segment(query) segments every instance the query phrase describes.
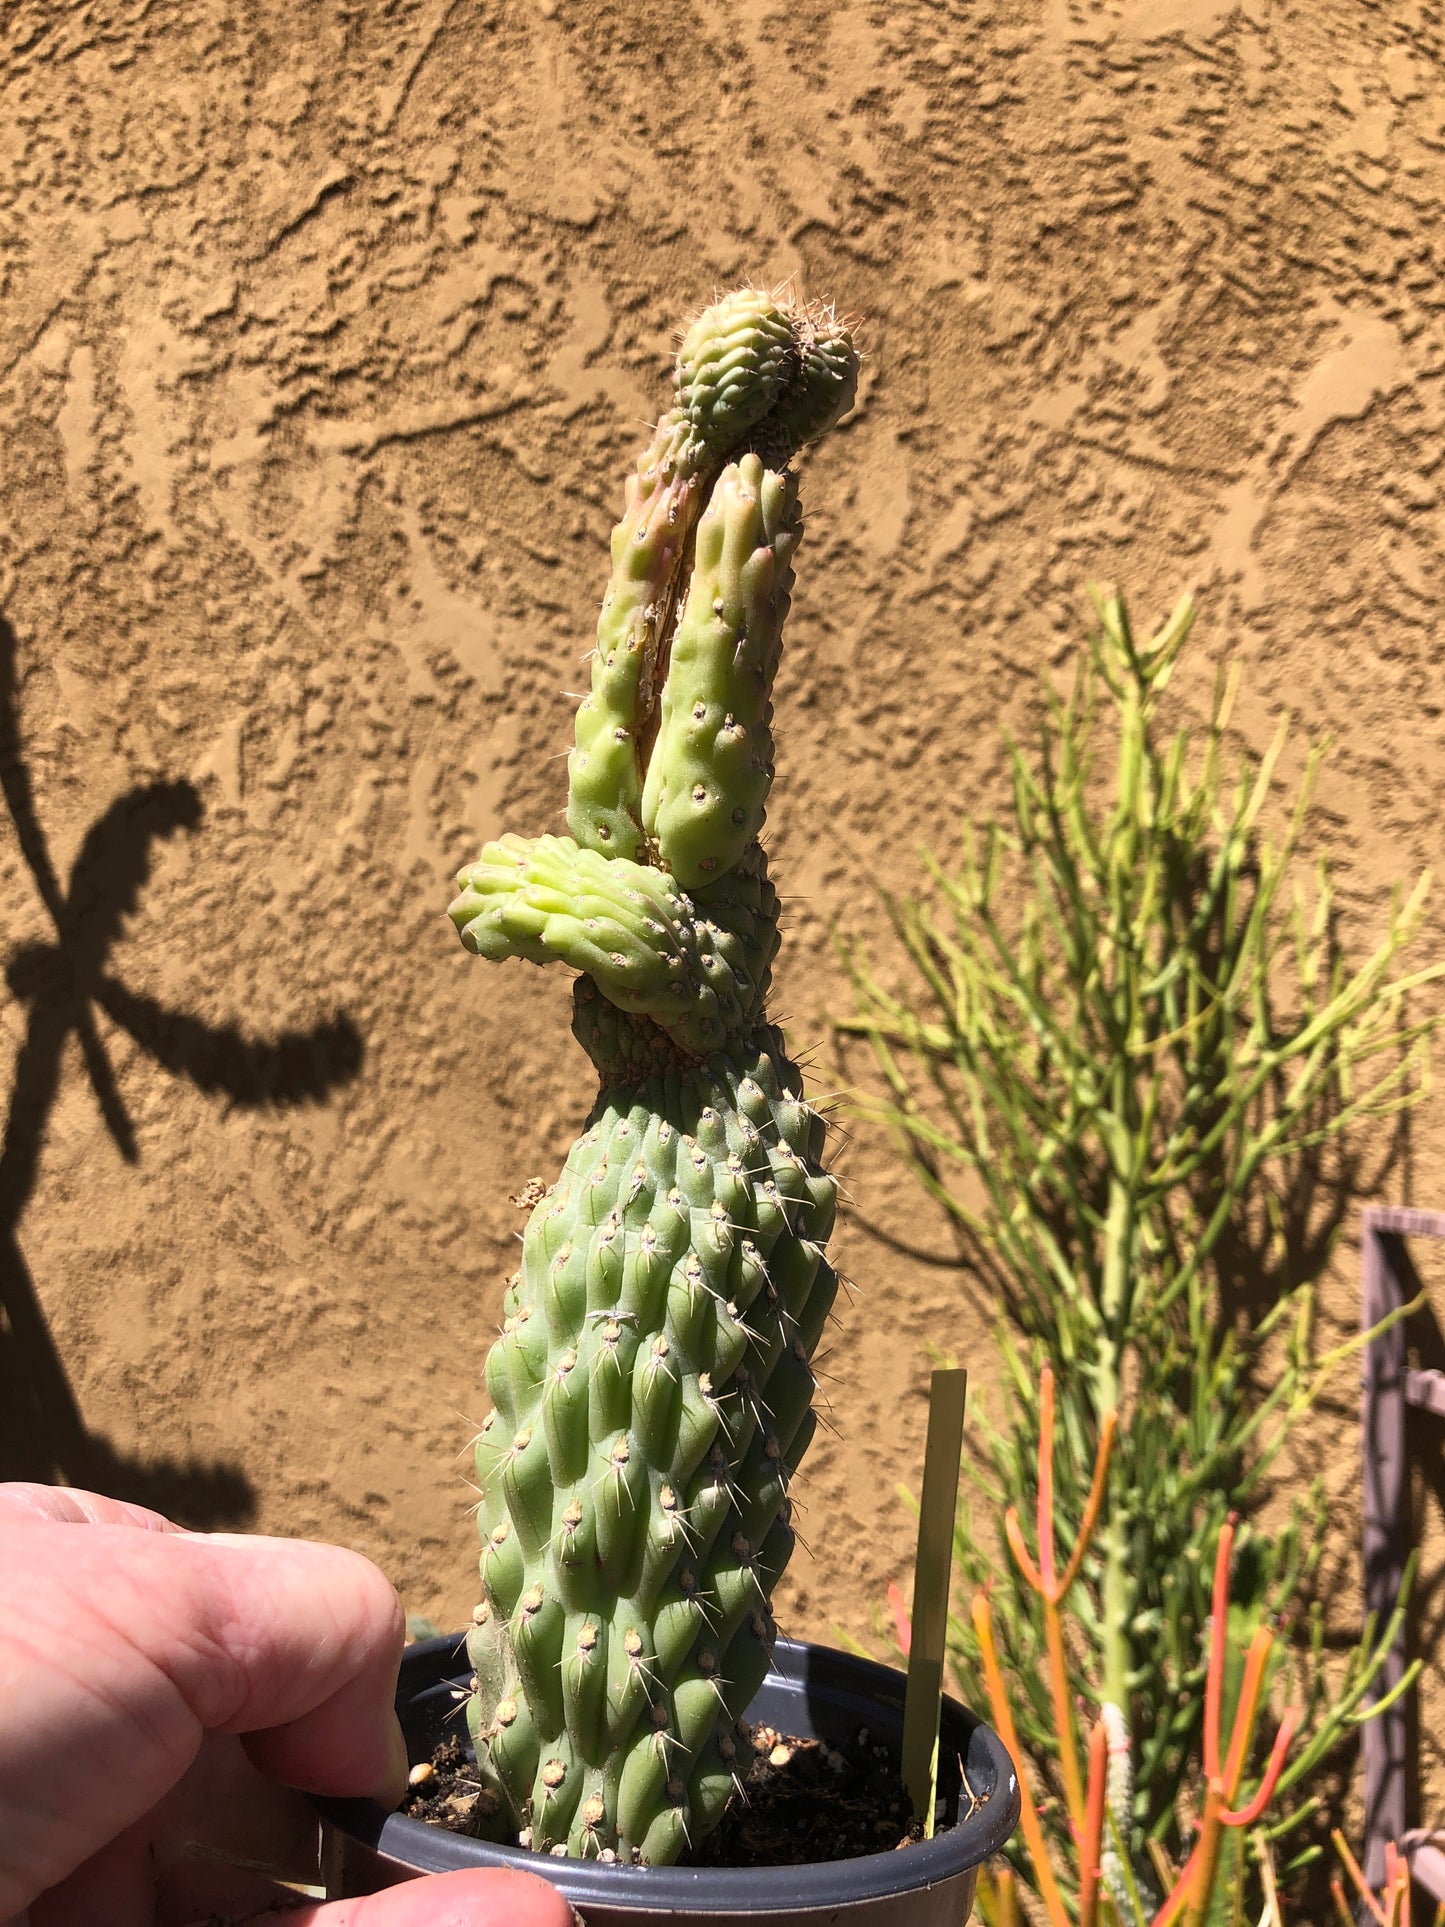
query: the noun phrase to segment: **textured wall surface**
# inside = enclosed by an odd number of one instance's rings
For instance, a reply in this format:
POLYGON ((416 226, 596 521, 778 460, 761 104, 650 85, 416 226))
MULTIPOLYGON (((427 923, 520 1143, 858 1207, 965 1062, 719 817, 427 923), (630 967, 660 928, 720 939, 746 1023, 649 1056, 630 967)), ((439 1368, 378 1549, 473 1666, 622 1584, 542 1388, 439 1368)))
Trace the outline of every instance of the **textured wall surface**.
MULTIPOLYGON (((1306 734, 1337 738, 1314 831, 1338 856, 1347 942, 1374 937, 1393 881, 1438 860, 1445 753, 1437 638, 1445 416, 1445 28, 1427 0, 796 0, 274 5, 274 0, 16 1, 0 21, 0 615, 5 1132, 0 1168, 0 1434, 8 1470, 109 1483, 198 1519, 338 1537, 378 1557, 415 1609, 454 1622, 473 1594, 464 1451, 521 1215, 507 1197, 556 1166, 590 1098, 560 979, 468 960, 443 916, 451 873, 491 833, 559 827, 566 747, 626 464, 659 407, 677 319, 729 282, 787 277, 859 315, 869 360, 852 420, 805 464, 808 523, 784 670, 770 849, 791 909, 775 1005, 825 1088, 835 1075, 825 1016, 846 1002, 828 926, 878 930, 877 883, 907 877, 919 839, 953 850, 959 813, 1003 803, 999 726, 1029 722, 1040 668, 1067 656, 1088 578, 1127 585, 1143 622, 1194 586, 1204 613, 1177 704, 1197 717, 1225 652, 1248 665, 1235 737, 1256 752, 1289 715, 1296 775, 1306 734)), ((929 1338, 986 1369, 988 1337, 951 1266, 897 1253, 880 1234, 947 1259, 948 1235, 865 1132, 841 1157, 853 1201, 837 1249, 859 1292, 828 1364, 836 1434, 820 1436, 801 1483, 806 1538, 781 1604, 792 1629, 860 1632, 910 1544, 894 1482, 918 1476, 929 1338)), ((1434 1100, 1412 1122, 1406 1156, 1366 1146, 1366 1189, 1445 1205, 1445 1114, 1434 1100)), ((1354 1386, 1346 1371, 1312 1448, 1347 1520, 1356 1504, 1354 1386)), ((1330 1278, 1330 1316, 1354 1318, 1353 1214, 1330 1278)), ((1445 952, 1438 906, 1420 952, 1445 952)))

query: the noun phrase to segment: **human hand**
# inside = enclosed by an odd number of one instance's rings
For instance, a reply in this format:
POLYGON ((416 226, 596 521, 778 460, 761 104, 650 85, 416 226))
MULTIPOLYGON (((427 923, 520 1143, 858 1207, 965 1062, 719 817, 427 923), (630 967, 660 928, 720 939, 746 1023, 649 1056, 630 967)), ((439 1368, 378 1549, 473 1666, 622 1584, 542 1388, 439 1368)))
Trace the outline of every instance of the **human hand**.
POLYGON ((574 1915, 556 1890, 528 1873, 480 1870, 409 1882, 373 1897, 282 1912, 296 1901, 277 1879, 315 1880, 316 1819, 298 1791, 373 1798, 394 1807, 406 1784, 406 1758, 392 1702, 404 1627, 398 1598, 377 1568, 354 1552, 304 1541, 185 1533, 153 1512, 79 1492, 17 1483, 0 1486, 0 1922, 36 1927, 171 1927, 223 1917, 298 1927, 571 1927, 574 1915))

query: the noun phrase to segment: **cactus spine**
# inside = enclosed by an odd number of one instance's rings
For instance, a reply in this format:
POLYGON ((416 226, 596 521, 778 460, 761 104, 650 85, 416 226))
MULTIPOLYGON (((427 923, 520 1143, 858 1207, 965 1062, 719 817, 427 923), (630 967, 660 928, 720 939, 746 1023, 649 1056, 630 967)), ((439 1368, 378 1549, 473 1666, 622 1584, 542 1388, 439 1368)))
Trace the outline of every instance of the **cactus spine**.
POLYGON ((778 937, 778 904, 758 838, 772 774, 771 700, 801 523, 789 458, 852 404, 857 355, 832 314, 745 289, 710 307, 684 336, 673 402, 630 479, 569 770, 568 837, 500 838, 462 873, 451 913, 466 946, 487 959, 559 960, 577 970, 573 1029, 600 1073, 601 1093, 559 1180, 533 1208, 485 1374, 493 1408, 477 1444, 484 1597, 467 1644, 477 1678, 469 1712, 481 1773, 515 1832, 538 1849, 666 1864, 716 1823, 736 1782, 736 1722, 766 1673, 774 1631, 768 1600, 793 1548, 787 1482, 813 1432, 811 1357, 837 1288, 823 1249, 834 1217, 834 1184, 821 1168, 824 1127, 763 1008, 778 937))

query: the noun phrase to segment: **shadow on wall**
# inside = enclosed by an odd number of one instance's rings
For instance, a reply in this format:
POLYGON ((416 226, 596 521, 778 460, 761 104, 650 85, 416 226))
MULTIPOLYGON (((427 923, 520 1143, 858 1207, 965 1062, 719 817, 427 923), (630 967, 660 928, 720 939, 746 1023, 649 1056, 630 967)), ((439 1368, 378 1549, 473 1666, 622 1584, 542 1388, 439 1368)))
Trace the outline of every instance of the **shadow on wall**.
POLYGON ((88 1428, 51 1335, 19 1241, 18 1231, 33 1190, 68 1039, 73 1033, 109 1133, 128 1164, 139 1161, 135 1135, 94 1018, 98 1008, 165 1069, 242 1106, 260 1108, 320 1103, 360 1071, 363 1039, 347 1016, 269 1041, 248 1037, 236 1026, 213 1027, 131 991, 110 971, 110 954, 149 874, 154 843, 200 825, 204 806, 193 784, 160 781, 117 797, 87 832, 62 893, 38 820, 20 736, 16 637, 12 625, 0 615, 0 782, 26 863, 55 930, 54 941, 23 947, 6 961, 7 988, 29 1014, 15 1064, 0 1154, 0 1479, 63 1481, 152 1506, 195 1528, 245 1524, 255 1513, 255 1491, 238 1463, 128 1458, 88 1428))

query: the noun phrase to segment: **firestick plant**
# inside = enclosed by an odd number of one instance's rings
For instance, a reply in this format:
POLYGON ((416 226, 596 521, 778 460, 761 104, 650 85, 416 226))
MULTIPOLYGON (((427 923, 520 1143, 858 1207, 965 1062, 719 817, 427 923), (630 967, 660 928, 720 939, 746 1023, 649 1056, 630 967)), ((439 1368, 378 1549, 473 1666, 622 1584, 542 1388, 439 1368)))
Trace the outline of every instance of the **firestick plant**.
MULTIPOLYGON (((1029 1554, 1017 1512, 1010 1507, 1005 1523, 1010 1551, 1026 1583, 1043 1601, 1049 1656, 1050 1693, 1059 1728, 1070 1829, 1077 1847, 1080 1877, 1074 1914, 1080 1927, 1099 1927, 1104 1918, 1144 1920, 1139 1886, 1119 1846, 1128 1836, 1131 1818, 1125 1753, 1111 1743, 1111 1727, 1123 1724, 1107 1703, 1089 1731, 1087 1781, 1081 1778, 1059 1610, 1078 1574, 1099 1518, 1115 1430, 1115 1413, 1106 1413, 1080 1533, 1063 1574, 1055 1575, 1053 1480, 1054 1381, 1048 1365, 1040 1377, 1041 1432, 1037 1505, 1037 1561, 1029 1554)), ((1298 1717, 1297 1708, 1286 1710, 1253 1797, 1238 1803, 1274 1639, 1268 1627, 1257 1628, 1247 1650, 1227 1748, 1221 1742, 1229 1609, 1229 1581, 1236 1522, 1231 1518, 1220 1533, 1214 1564, 1203 1744, 1204 1791, 1197 1843, 1159 1910, 1149 1915, 1151 1927, 1204 1927, 1220 1880, 1221 1844, 1225 1833, 1256 1827, 1275 1792, 1298 1717)), ((1033 1798, 994 1641, 990 1600, 981 1590, 971 1607, 992 1714, 1020 1772, 1024 1831, 1040 1896, 1052 1927, 1070 1927, 1070 1919, 1033 1798)), ((1009 1912, 1007 1874, 982 1896, 986 1916, 1006 1921, 1009 1912)))
MULTIPOLYGON (((1003 1422, 976 1426, 983 1450, 968 1472, 974 1498, 992 1514, 1029 1511, 1041 1434, 1039 1366, 1054 1360, 1060 1452, 1050 1474, 1060 1518, 1078 1527, 1107 1415, 1120 1411, 1092 1551, 1072 1589, 1064 1651, 1072 1696, 1110 1709, 1133 1790, 1125 1845, 1142 1870, 1152 1842, 1180 1856, 1193 1821, 1187 1796, 1203 1754, 1211 1566, 1226 1516, 1238 1513, 1231 1610, 1241 1631, 1272 1620, 1280 1631, 1275 1663, 1297 1678, 1302 1720, 1279 1792, 1336 1797, 1334 1745, 1354 1729, 1391 1636, 1378 1626, 1338 1677, 1324 1653, 1323 1572, 1346 1552, 1317 1484, 1282 1480, 1290 1438, 1361 1340, 1326 1349, 1318 1343, 1314 1305, 1333 1237, 1398 1114, 1423 1095, 1443 965, 1399 968, 1421 924, 1425 884, 1393 902, 1376 945, 1347 948, 1327 855, 1302 876, 1312 792, 1327 746, 1311 748, 1288 810, 1276 793, 1285 729, 1260 758, 1228 747, 1241 666, 1221 667, 1206 729, 1167 729, 1166 697, 1192 626, 1187 598, 1149 640, 1135 633, 1121 597, 1108 595, 1065 695, 1048 682, 1035 750, 1008 744, 1012 804, 997 823, 967 824, 956 869, 928 859, 933 889, 888 901, 906 967, 896 984, 856 946, 846 950, 859 1008, 841 1027, 869 1039, 888 1095, 864 1107, 887 1123, 916 1174, 959 1227, 968 1268, 1002 1326, 1003 1422), (1276 1480, 1288 1507, 1264 1505, 1276 1480)), ((1047 1682, 1059 1665, 1050 1611, 1011 1560, 1000 1571, 964 1516, 955 1544, 964 1586, 993 1581, 993 1630, 1023 1749, 1052 1796, 1039 1812, 1053 1852, 1070 1853, 1078 1777, 1047 1682)), ((950 1645, 966 1693, 981 1682, 974 1626, 957 1615, 950 1645)), ((1280 1874, 1292 1882, 1320 1840, 1299 1835, 1280 1874)))
POLYGON ((819 1164, 826 1130, 764 1009, 778 941, 778 901, 758 839, 773 771, 771 699, 802 521, 790 458, 852 405, 858 358, 833 312, 745 289, 709 308, 686 333, 677 362, 674 399, 630 480, 569 769, 568 836, 501 837, 462 873, 451 913, 465 945, 481 957, 565 963, 576 969, 573 1030, 600 1075, 601 1092, 560 1178, 533 1207, 485 1377, 494 1408, 477 1442, 484 1597, 467 1645, 476 1676, 469 1718, 499 1829, 538 1850, 666 1864, 717 1822, 736 1782, 737 1721, 764 1678, 775 1631, 768 1600, 793 1548, 788 1481, 814 1430, 812 1357, 838 1284, 822 1250, 833 1222, 835 1186, 819 1164))

